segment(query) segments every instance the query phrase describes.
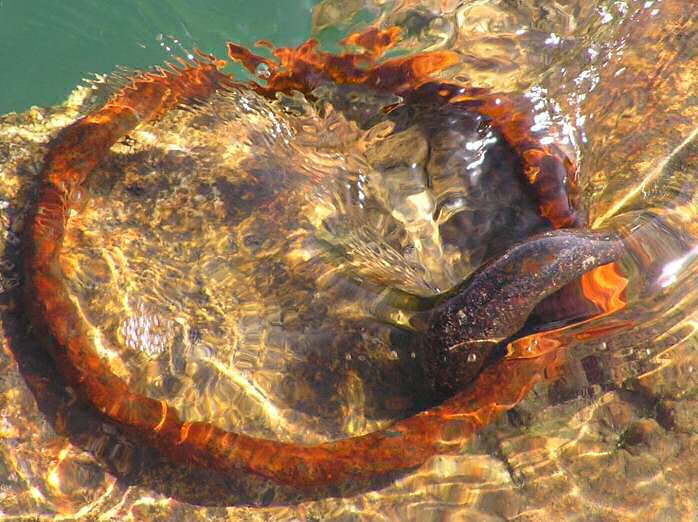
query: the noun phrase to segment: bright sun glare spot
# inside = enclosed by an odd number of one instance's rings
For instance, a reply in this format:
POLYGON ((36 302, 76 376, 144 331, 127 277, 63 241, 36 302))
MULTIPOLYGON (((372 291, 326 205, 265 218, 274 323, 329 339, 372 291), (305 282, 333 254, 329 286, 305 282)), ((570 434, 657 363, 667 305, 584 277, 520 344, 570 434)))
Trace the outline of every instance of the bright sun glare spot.
POLYGON ((658 283, 662 288, 666 288, 676 282, 679 274, 686 265, 698 256, 698 245, 697 245, 684 256, 666 264, 663 268, 660 276, 658 279, 658 283))

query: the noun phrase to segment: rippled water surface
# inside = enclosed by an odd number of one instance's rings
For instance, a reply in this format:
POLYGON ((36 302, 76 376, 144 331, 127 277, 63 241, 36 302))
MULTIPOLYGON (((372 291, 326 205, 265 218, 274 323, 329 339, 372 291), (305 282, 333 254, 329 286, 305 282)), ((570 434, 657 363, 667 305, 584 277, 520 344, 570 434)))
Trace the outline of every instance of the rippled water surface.
MULTIPOLYGON (((618 230, 626 239, 627 253, 617 266, 624 284, 611 313, 569 325, 563 320, 511 344, 512 372, 524 372, 532 353, 558 350, 555 366, 540 368, 541 382, 519 404, 452 453, 434 457, 416 470, 360 483, 300 491, 247 476, 228 476, 180 467, 150 452, 73 400, 21 319, 18 236, 50 136, 100 103, 125 81, 123 71, 75 92, 64 105, 0 117, 0 306, 4 336, 0 358, 0 514, 10 519, 161 520, 697 520, 698 514, 698 346, 695 338, 698 258, 698 16, 691 1, 414 1, 323 0, 307 16, 324 44, 370 26, 402 28, 396 55, 447 49, 459 52, 460 63, 442 76, 532 100, 538 126, 578 161, 581 215, 590 228, 618 230)), ((478 120, 417 108, 388 116, 377 109, 398 100, 361 90, 325 86, 311 100, 295 94, 271 101, 245 90, 219 94, 200 106, 172 112, 156 124, 143 126, 116 145, 75 200, 60 265, 103 359, 134 389, 175 405, 185 420, 201 420, 256 436, 308 444, 372 432, 431 405, 418 361, 414 318, 439 294, 454 287, 487 260, 545 227, 523 183, 510 173, 517 160, 496 130, 478 120)))
POLYGON ((29 2, 3 0, 0 5, 0 66, 7 81, 0 96, 0 113, 26 110, 32 106, 46 106, 61 103, 77 84, 92 73, 108 74, 117 66, 146 67, 166 60, 173 48, 198 46, 209 51, 222 52, 226 39, 235 35, 235 39, 249 46, 263 37, 284 45, 297 45, 309 37, 312 23, 309 13, 318 0, 297 0, 290 4, 281 4, 275 0, 207 0, 203 2, 190 0, 126 0, 106 3, 99 0, 75 0, 57 3, 50 0, 36 0, 29 2), (177 42, 165 39, 170 34, 177 42))

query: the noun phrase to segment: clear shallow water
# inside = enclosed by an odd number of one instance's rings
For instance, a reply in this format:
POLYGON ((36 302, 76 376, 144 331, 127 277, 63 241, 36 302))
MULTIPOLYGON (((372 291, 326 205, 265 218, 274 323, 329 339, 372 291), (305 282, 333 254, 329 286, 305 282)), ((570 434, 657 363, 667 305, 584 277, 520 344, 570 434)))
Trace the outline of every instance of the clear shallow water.
MULTIPOLYGON (((630 233, 632 254, 624 260, 630 306, 619 313, 529 342, 559 344, 566 357, 559 370, 562 378, 540 386, 513 412, 485 430, 457 455, 443 455, 393 482, 372 484, 364 491, 322 493, 320 500, 234 477, 226 487, 208 476, 207 492, 172 479, 182 472, 144 459, 139 449, 103 427, 71 415, 74 445, 54 434, 35 405, 9 351, 4 354, 3 464, 8 471, 2 506, 4 513, 112 519, 219 517, 261 519, 539 519, 582 516, 604 520, 641 518, 675 520, 695 518, 696 392, 695 297, 695 103, 695 40, 690 5, 680 2, 546 5, 523 4, 517 11, 481 2, 431 6, 446 11, 444 17, 405 2, 365 11, 412 29, 406 48, 440 46, 463 49, 463 73, 498 90, 535 93, 556 122, 569 125, 579 153, 584 201, 592 224, 613 226, 630 233), (109 474, 94 461, 94 453, 114 467, 109 474), (272 507, 238 508, 248 503, 272 507)), ((120 144, 91 187, 92 199, 74 221, 62 265, 88 318, 117 350, 113 367, 152 395, 161 394, 184 408, 187 418, 215 418, 220 425, 271 437, 309 442, 369 431, 404 415, 419 405, 419 390, 410 379, 410 354, 385 322, 399 323, 409 306, 381 290, 398 285, 419 295, 465 275, 472 246, 449 250, 428 224, 428 204, 408 218, 405 206, 392 223, 386 209, 401 209, 406 195, 422 194, 410 172, 387 176, 384 158, 419 155, 418 138, 408 134, 409 151, 393 140, 371 151, 369 138, 337 116, 297 101, 293 112, 250 95, 221 100, 193 115, 173 115, 168 125, 135 134, 133 144, 120 144), (355 206, 337 206, 345 182, 355 187, 355 206), (431 245, 430 267, 414 253, 417 240, 431 245), (211 127, 217 139, 200 142, 211 127), (372 204, 362 208, 360 193, 372 204)), ((65 124, 72 115, 59 112, 8 120, 4 132, 3 228, 9 251, 14 240, 7 230, 21 214, 22 186, 33 176, 47 131, 65 124)), ((340 26, 351 14, 325 3, 315 20, 340 26)), ((460 201, 450 191, 430 191, 435 201, 460 201)), ((3 271, 9 289, 13 270, 3 271)), ((455 215, 472 210, 454 205, 455 215)))
POLYGON ((264 38, 286 45, 298 45, 309 37, 311 28, 310 10, 316 2, 312 0, 298 0, 286 5, 273 0, 248 1, 244 0, 216 0, 201 2, 185 0, 129 0, 117 2, 104 2, 96 0, 77 0, 68 2, 4 0, 0 4, 0 67, 4 86, 0 95, 0 114, 25 110, 31 106, 49 106, 63 101, 76 85, 92 73, 111 73, 116 66, 147 67, 165 60, 171 55, 164 46, 178 47, 170 42, 162 40, 162 36, 171 36, 188 48, 198 47, 207 52, 223 53, 225 39, 233 38, 247 45, 264 38))

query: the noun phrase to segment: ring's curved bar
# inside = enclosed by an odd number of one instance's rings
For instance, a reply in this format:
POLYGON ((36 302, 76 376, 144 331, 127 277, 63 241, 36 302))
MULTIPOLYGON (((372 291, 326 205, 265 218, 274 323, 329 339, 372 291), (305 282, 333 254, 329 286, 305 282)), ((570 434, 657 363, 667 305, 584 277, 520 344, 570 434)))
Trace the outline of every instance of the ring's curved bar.
POLYGON ((618 260, 625 251, 624 241, 615 233, 593 233, 581 228, 548 232, 529 239, 509 249, 506 253, 472 275, 452 297, 432 310, 428 322, 428 329, 422 338, 422 347, 419 353, 433 389, 443 396, 451 396, 473 380, 503 341, 522 328, 533 308, 546 297, 595 268, 618 260))
POLYGON ((297 48, 275 48, 265 41, 257 44, 272 49, 275 60, 260 56, 239 45, 228 43, 228 54, 231 59, 239 62, 252 73, 260 73, 260 66, 264 66, 264 85, 249 81, 248 86, 264 96, 274 97, 277 93, 296 91, 309 94, 324 82, 367 87, 375 91, 399 95, 405 103, 452 104, 487 117, 522 159, 524 176, 537 197, 539 213, 550 221, 555 229, 584 225, 575 208, 579 208, 579 196, 577 184, 577 170, 575 162, 554 143, 549 143, 549 130, 536 130, 535 111, 532 103, 524 97, 513 97, 479 88, 455 83, 434 81, 431 76, 459 63, 460 56, 454 51, 429 52, 391 60, 377 61, 386 51, 397 44, 400 29, 392 28, 383 31, 375 29, 350 36, 342 43, 360 48, 364 52, 335 55, 319 50, 317 40, 310 40, 297 48))
MULTIPOLYGON (((459 440, 491 422, 494 417, 516 404, 540 378, 542 359, 526 371, 517 373, 506 361, 485 370, 474 388, 460 393, 437 407, 396 423, 390 427, 364 436, 311 446, 277 442, 224 431, 209 423, 182 421, 174 408, 164 402, 133 392, 125 381, 114 374, 98 354, 89 331, 65 286, 59 263, 65 228, 69 218, 71 197, 116 141, 142 123, 151 121, 178 105, 207 97, 217 90, 235 86, 230 77, 220 72, 223 62, 201 55, 201 59, 181 68, 141 75, 102 107, 62 130, 50 144, 43 171, 37 204, 28 218, 23 236, 26 308, 34 326, 47 334, 58 369, 79 398, 91 404, 105 416, 142 442, 151 445, 177 461, 223 470, 245 470, 279 482, 299 486, 321 485, 354 477, 362 477, 415 467, 434 454, 449 449, 452 439, 453 421, 457 421, 459 440)), ((550 255, 572 260, 572 265, 559 265, 578 275, 592 268, 594 264, 574 264, 575 253, 600 238, 561 231, 550 255)), ((532 254, 525 249, 511 250, 501 263, 495 263, 481 272, 479 281, 488 282, 493 270, 511 269, 511 282, 526 265, 521 256, 532 254)), ((424 54, 412 59, 402 59, 399 69, 418 83, 436 68, 423 67, 424 54)), ((541 296, 520 294, 517 302, 526 309, 541 296)), ((498 294, 495 288, 491 305, 512 294, 498 294)), ((553 272, 548 281, 553 289, 561 285, 553 272)), ((496 331, 506 336, 508 325, 502 324, 496 331)), ((376 76, 382 66, 376 65, 371 74, 376 76)), ((481 337, 483 332, 474 332, 475 337, 481 337)), ((386 62, 389 72, 394 64, 386 62)), ((514 283, 508 287, 516 294, 514 283)))

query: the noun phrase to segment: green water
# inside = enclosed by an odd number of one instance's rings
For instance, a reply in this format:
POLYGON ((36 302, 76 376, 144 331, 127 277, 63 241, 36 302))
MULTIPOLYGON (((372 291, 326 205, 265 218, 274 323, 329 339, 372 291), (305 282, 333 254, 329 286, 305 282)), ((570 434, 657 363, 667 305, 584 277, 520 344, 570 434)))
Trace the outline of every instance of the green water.
POLYGON ((90 73, 108 73, 118 65, 142 67, 161 63, 171 55, 163 46, 170 36, 178 40, 187 48, 197 47, 207 52, 223 55, 225 41, 231 39, 249 46, 262 37, 280 45, 297 45, 309 37, 311 26, 311 8, 318 0, 32 0, 0 0, 0 115, 12 111, 22 111, 33 105, 46 106, 58 103, 90 73))

